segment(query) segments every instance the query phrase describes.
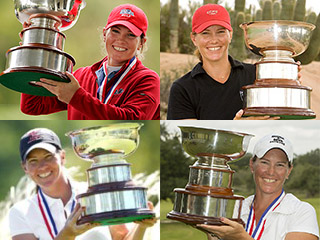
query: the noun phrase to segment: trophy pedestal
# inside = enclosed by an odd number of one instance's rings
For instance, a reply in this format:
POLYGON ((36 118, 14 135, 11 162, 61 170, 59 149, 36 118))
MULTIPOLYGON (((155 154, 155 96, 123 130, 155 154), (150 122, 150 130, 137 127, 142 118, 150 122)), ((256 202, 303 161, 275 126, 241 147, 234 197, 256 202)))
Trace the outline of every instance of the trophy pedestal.
POLYGON ((243 87, 245 91, 245 95, 244 116, 278 116, 282 119, 310 119, 315 118, 315 114, 310 108, 310 98, 311 88, 299 85, 267 84, 256 84, 243 87))

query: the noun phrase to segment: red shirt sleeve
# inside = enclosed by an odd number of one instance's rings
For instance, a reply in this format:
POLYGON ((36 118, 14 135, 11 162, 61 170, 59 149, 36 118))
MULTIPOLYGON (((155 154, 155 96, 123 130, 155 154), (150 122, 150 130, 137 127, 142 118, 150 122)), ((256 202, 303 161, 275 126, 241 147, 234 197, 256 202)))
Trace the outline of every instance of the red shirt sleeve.
POLYGON ((67 109, 67 104, 64 103, 58 100, 57 97, 50 97, 36 96, 22 93, 21 95, 20 108, 23 113, 31 115, 36 115, 49 114, 65 110, 67 109))

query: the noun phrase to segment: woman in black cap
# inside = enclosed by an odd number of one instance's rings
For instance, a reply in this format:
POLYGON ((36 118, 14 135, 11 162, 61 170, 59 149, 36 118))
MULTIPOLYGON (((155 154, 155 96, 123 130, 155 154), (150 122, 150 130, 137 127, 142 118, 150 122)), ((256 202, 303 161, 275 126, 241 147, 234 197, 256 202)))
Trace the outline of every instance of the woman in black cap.
MULTIPOLYGON (((77 221, 81 214, 85 209, 76 202, 75 198, 78 193, 85 191, 83 184, 72 181, 68 178, 63 168, 66 161, 65 157, 65 153, 61 146, 60 140, 55 133, 48 129, 42 128, 37 128, 29 131, 23 135, 20 141, 20 154, 22 161, 22 166, 26 174, 34 181, 37 186, 37 193, 29 198, 16 203, 10 210, 9 215, 9 223, 12 240, 35 240, 39 239, 44 240, 97 240, 101 239, 106 240, 142 240, 146 228, 151 226, 155 223, 156 219, 147 219, 137 223, 133 229, 129 231, 125 225, 114 225, 107 227, 94 228, 100 225, 96 223, 88 223, 77 225, 77 221)), ((152 203, 148 207, 153 208, 152 203)))

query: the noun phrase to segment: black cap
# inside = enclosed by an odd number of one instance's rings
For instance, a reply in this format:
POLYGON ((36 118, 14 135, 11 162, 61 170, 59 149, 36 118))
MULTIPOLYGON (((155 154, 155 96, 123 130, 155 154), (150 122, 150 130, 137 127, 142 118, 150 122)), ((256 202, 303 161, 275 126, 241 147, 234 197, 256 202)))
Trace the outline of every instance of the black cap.
POLYGON ((62 149, 61 145, 60 140, 56 134, 52 131, 48 129, 44 128, 36 128, 29 131, 22 136, 20 140, 20 153, 21 159, 23 162, 25 161, 27 156, 30 152, 30 151, 34 149, 39 148, 45 149, 51 152, 55 151, 57 149, 62 149), (52 148, 53 145, 56 148, 52 148))

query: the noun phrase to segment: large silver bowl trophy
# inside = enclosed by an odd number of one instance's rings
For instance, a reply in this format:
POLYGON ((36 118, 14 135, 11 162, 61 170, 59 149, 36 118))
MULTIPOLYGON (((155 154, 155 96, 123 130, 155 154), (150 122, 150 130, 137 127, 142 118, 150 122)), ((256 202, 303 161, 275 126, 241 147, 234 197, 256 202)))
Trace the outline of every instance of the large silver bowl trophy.
POLYGON ((73 57, 63 51, 64 47, 65 35, 61 32, 70 28, 75 24, 79 16, 80 12, 85 6, 85 0, 14 0, 15 10, 16 16, 23 25, 24 29, 20 33, 22 40, 22 45, 8 50, 6 54, 7 59, 6 68, 0 75, 0 83, 13 90, 33 95, 46 96, 54 96, 49 91, 42 87, 37 86, 33 83, 38 81, 42 78, 46 78, 58 81, 66 82, 70 81, 65 74, 65 71, 72 72, 75 61, 73 57))
POLYGON ((279 116, 283 119, 306 119, 315 118, 315 114, 310 108, 310 93, 312 89, 310 87, 302 86, 298 80, 298 65, 293 58, 303 53, 309 45, 311 34, 315 26, 309 23, 293 21, 277 20, 271 21, 260 21, 244 23, 239 26, 244 30, 246 44, 249 49, 262 57, 256 64, 257 73, 256 80, 254 84, 243 87, 245 94, 244 116, 257 116, 262 115, 279 116))
POLYGON ((131 178, 130 164, 126 162, 125 157, 131 154, 137 149, 139 142, 139 130, 143 124, 137 123, 124 123, 120 124, 115 124, 104 126, 87 128, 66 133, 71 139, 74 150, 77 155, 82 158, 93 162, 90 169, 87 170, 89 187, 87 192, 76 196, 81 205, 86 207, 84 214, 80 217, 79 223, 94 222, 98 222, 105 225, 121 224, 138 220, 152 218, 154 217, 154 213, 148 209, 146 195, 146 188, 135 185, 131 178))
POLYGON ((226 217, 242 224, 244 224, 240 217, 242 202, 245 198, 238 195, 234 195, 231 187, 232 183, 232 178, 234 171, 230 169, 228 162, 235 160, 243 156, 246 152, 252 135, 236 132, 213 129, 209 129, 194 127, 180 127, 182 136, 182 144, 185 151, 198 160, 190 167, 189 181, 184 189, 180 188, 174 189, 175 194, 175 198, 173 210, 166 216, 170 219, 180 221, 190 225, 202 224, 219 225, 223 225, 219 217, 226 217), (239 201, 239 211, 233 217, 234 208, 236 201, 239 201))

